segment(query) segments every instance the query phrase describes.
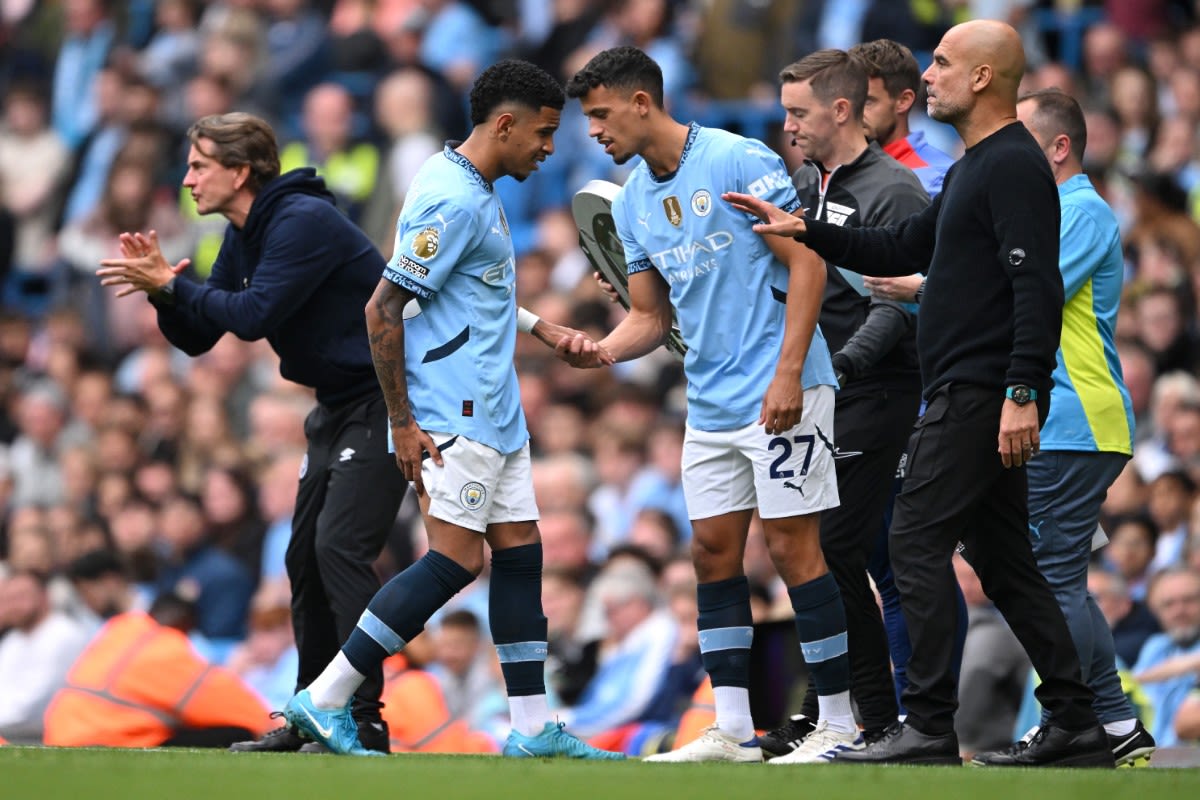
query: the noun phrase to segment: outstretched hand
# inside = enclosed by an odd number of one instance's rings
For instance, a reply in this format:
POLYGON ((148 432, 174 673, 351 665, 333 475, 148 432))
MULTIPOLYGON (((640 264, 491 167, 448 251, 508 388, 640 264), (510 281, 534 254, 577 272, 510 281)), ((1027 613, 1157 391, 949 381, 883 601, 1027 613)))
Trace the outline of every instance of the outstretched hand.
POLYGON ((102 260, 96 273, 101 279, 101 286, 123 286, 117 293, 117 297, 123 297, 138 291, 143 291, 150 295, 157 292, 191 264, 190 259, 185 258, 173 266, 166 260, 161 251, 156 231, 152 230, 147 234, 139 233, 122 233, 119 238, 122 257, 102 260))
POLYGON ((612 355, 602 346, 583 333, 577 331, 572 335, 568 335, 561 337, 555 346, 556 355, 565 362, 577 368, 596 368, 612 365, 615 361, 612 355))
POLYGON ((761 222, 754 225, 752 229, 760 235, 776 235, 789 238, 802 237, 806 230, 804 218, 791 215, 769 202, 749 194, 734 192, 727 192, 722 195, 723 199, 735 208, 758 218, 761 222))
POLYGON ((550 322, 544 319, 539 319, 530 333, 547 346, 554 349, 559 358, 576 367, 599 367, 611 365, 616 361, 608 352, 585 333, 579 330, 550 322))

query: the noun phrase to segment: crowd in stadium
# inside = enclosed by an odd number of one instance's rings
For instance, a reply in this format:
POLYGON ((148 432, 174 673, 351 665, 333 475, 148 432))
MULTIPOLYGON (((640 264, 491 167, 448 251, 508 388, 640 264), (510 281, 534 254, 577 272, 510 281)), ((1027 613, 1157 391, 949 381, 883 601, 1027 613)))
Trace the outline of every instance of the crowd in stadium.
MULTIPOLYGON (((1087 120, 1086 173, 1118 216, 1127 261, 1117 349, 1137 421, 1135 453, 1102 507, 1108 544, 1094 553, 1089 585, 1114 633, 1125 688, 1161 747, 1200 741, 1200 142, 1200 4, 1162 0, 1097 3, 1024 0, 709 0, 130 0, 4 1, 0 8, 0 737, 12 743, 140 745, 224 743, 221 731, 259 737, 297 688, 286 552, 313 393, 283 379, 270 346, 229 336, 194 360, 168 345, 144 296, 118 297, 94 276, 101 260, 119 256, 119 233, 155 230, 168 261, 192 260, 185 279, 205 280, 227 224, 220 216, 201 217, 182 185, 191 122, 211 114, 249 110, 273 123, 284 170, 314 165, 349 216, 388 258, 407 187, 422 161, 468 132, 466 92, 481 71, 501 56, 519 55, 565 82, 595 53, 618 44, 636 44, 660 64, 674 115, 761 138, 794 168, 801 162, 781 130, 777 72, 809 51, 883 38, 904 42, 924 63, 948 26, 974 16, 1008 20, 1021 32, 1030 64, 1022 89, 1058 87, 1080 100, 1087 120), (117 724, 92 706, 98 696, 131 699, 143 709, 117 724), (182 728, 219 730, 211 737, 178 735, 182 728)), ((643 756, 695 735, 706 723, 690 528, 679 474, 686 408, 681 363, 664 349, 608 370, 574 370, 529 336, 516 346, 521 399, 529 425, 544 558, 543 605, 549 624, 548 684, 574 732, 601 746, 643 756), (618 652, 626 668, 605 669, 618 652)), ((499 664, 488 642, 486 572, 385 667, 384 711, 393 751, 496 752, 510 725, 499 664)), ((498 182, 517 256, 517 300, 540 317, 602 337, 624 314, 595 283, 570 210, 571 195, 590 179, 625 180, 592 140, 577 103, 567 103, 552 157, 526 182, 498 182)), ((957 726, 964 752, 1003 747, 1036 721, 1030 664, 964 562, 957 565, 970 615, 957 726)), ((758 727, 772 728, 794 710, 805 686, 785 587, 775 573, 756 519, 745 551, 757 629, 752 694, 758 727)), ((408 493, 375 571, 385 581, 423 555, 426 541, 416 500, 408 493)), ((954 132, 914 111, 912 125, 957 156, 954 132)))

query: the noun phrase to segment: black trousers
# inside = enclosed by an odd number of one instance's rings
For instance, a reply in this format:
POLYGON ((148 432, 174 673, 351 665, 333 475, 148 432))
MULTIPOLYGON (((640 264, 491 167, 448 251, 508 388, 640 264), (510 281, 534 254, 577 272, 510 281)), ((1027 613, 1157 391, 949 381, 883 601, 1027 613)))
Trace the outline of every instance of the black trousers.
MULTIPOLYGON (((394 522, 407 485, 387 446, 387 411, 381 394, 375 393, 334 410, 318 405, 304 422, 308 448, 300 480, 286 563, 292 591, 292 617, 299 658, 297 690, 303 689, 320 674, 352 632, 360 616, 380 586, 373 568, 394 522)), ((353 700, 356 720, 378 720, 383 679, 381 666, 366 678, 353 700)))
MULTIPOLYGON (((958 541, 964 542, 984 590, 1011 627, 1043 681, 1036 694, 1054 722, 1073 731, 1097 724, 1091 705, 1093 692, 1082 681, 1079 661, 1064 616, 1034 558, 1028 531, 1027 484, 1024 468, 1004 469, 997 451, 1000 413, 1005 397, 995 389, 953 384, 934 392, 910 439, 906 476, 895 506, 889 544, 893 569, 912 643, 912 654, 908 667, 909 684, 903 695, 908 723, 923 733, 935 735, 951 732, 957 703, 955 679, 951 670, 956 604, 950 562, 958 541)), ((1040 404, 1040 422, 1044 422, 1048 402, 1040 404)))
MULTIPOLYGON (((897 720, 898 710, 890 666, 888 642, 880 611, 868 579, 867 562, 878 542, 879 533, 891 495, 896 470, 918 412, 920 400, 919 381, 907 390, 855 387, 850 393, 838 393, 835 409, 835 465, 841 505, 821 513, 820 538, 824 558, 839 587, 846 617, 852 693, 867 732, 879 732, 897 720)), ((811 719, 819 717, 815 683, 809 683, 802 712, 811 719)))

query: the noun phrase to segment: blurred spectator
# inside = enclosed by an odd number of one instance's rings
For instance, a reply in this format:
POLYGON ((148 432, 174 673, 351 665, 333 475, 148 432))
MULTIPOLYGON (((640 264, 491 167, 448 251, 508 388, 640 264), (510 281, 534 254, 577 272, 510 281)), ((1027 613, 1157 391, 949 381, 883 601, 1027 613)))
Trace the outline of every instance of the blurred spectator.
POLYGON ((583 736, 591 736, 639 719, 654 698, 670 665, 678 632, 676 623, 669 612, 660 607, 661 602, 653 575, 649 570, 635 565, 620 564, 607 569, 596 578, 594 590, 602 606, 608 631, 600 650, 596 672, 575 705, 560 712, 563 722, 583 736))
POLYGON ((444 137, 435 125, 433 97, 436 87, 425 73, 415 68, 403 68, 390 74, 379 83, 375 96, 374 117, 386 139, 382 164, 375 190, 368 200, 362 222, 364 229, 386 257, 391 256, 397 218, 415 173, 424 161, 442 147, 444 137))
POLYGON ((1155 553, 1148 572, 1153 573, 1175 566, 1182 566, 1184 550, 1187 538, 1187 523, 1192 498, 1195 494, 1196 485, 1185 471, 1172 470, 1159 475, 1149 486, 1148 513, 1158 531, 1155 543, 1155 553))
POLYGON ((201 35, 197 27, 201 4, 200 0, 157 0, 154 11, 156 30, 152 38, 140 52, 137 59, 137 72, 161 92, 163 99, 163 114, 165 119, 178 122, 184 119, 184 88, 198 70, 201 44, 201 35))
POLYGON ((58 504, 64 497, 59 459, 62 447, 61 436, 66 423, 67 403, 62 391, 56 384, 44 380, 35 382, 22 391, 19 399, 17 416, 18 434, 9 451, 9 459, 14 481, 13 506, 18 508, 31 505, 48 506, 58 504))
POLYGON ((260 579, 263 583, 286 577, 285 555, 292 532, 292 522, 300 470, 304 468, 304 450, 281 451, 259 475, 258 506, 260 515, 267 525, 263 538, 260 568, 260 579))
POLYGON ((427 669, 438 682, 450 717, 463 720, 474 730, 498 732, 507 722, 507 704, 501 680, 492 663, 494 650, 485 646, 480 620, 469 610, 447 612, 441 619, 436 632, 432 633, 433 657, 427 669))
POLYGON ((546 569, 565 570, 585 579, 590 578, 594 572, 589 554, 592 552, 593 534, 589 519, 582 510, 564 509, 555 511, 543 511, 538 526, 541 535, 544 565, 546 569))
POLYGON ((1091 567, 1088 573, 1088 590, 1094 598, 1112 631, 1116 651, 1122 668, 1127 669, 1136 663, 1142 647, 1147 639, 1161 630, 1157 620, 1144 603, 1133 599, 1124 580, 1114 572, 1098 567, 1091 567))
POLYGON ((262 0, 261 5, 268 19, 265 36, 265 63, 257 76, 258 82, 257 91, 262 103, 281 124, 282 131, 296 134, 303 99, 309 90, 320 82, 330 66, 330 44, 325 22, 308 0, 262 0))
POLYGON ((1086 105, 1105 107, 1109 100, 1109 88, 1118 70, 1128 63, 1128 53, 1127 44, 1121 30, 1112 24, 1102 22, 1092 26, 1086 31, 1083 41, 1083 65, 1084 85, 1088 102, 1084 103, 1084 97, 1079 100, 1086 105))
POLYGON ((71 664, 87 644, 93 629, 50 608, 45 577, 33 572, 17 572, 0 583, 0 607, 4 608, 9 630, 0 641, 0 684, 8 688, 0 694, 0 735, 13 743, 38 743, 42 740, 43 714, 53 695, 64 683, 71 664))
POLYGON ((70 152, 58 134, 49 126, 47 102, 43 90, 32 84, 12 84, 5 95, 3 124, 0 128, 0 188, 3 207, 15 216, 16 238, 13 262, 18 273, 42 275, 52 262, 54 224, 66 187, 65 181, 70 170, 70 152))
MULTIPOLYGON (((63 213, 63 221, 68 224, 82 220, 94 211, 103 198, 112 167, 126 144, 134 127, 156 124, 159 100, 158 91, 141 77, 125 74, 114 67, 107 67, 96 76, 97 124, 79 147, 75 170, 63 213)), ((154 175, 155 163, 145 165, 154 175)))
POLYGON ((1107 531, 1109 543, 1102 553, 1105 565, 1124 581, 1132 598, 1139 601, 1146 599, 1147 583, 1151 574, 1150 565, 1153 560, 1159 529, 1148 515, 1139 512, 1115 518, 1107 531))
POLYGON ((108 619, 132 609, 134 605, 134 597, 124 567, 111 549, 96 549, 81 555, 69 564, 66 573, 78 597, 77 616, 90 630, 96 630, 108 619))
POLYGON ((1160 747, 1169 747, 1179 743, 1172 724, 1176 711, 1196 682, 1196 673, 1200 666, 1196 657, 1200 655, 1200 574, 1178 567, 1159 573, 1154 579, 1149 590, 1148 603, 1164 631, 1147 640, 1132 670, 1153 706, 1154 717, 1151 732, 1160 747))
POLYGON ((1168 436, 1173 416, 1185 405, 1200 404, 1200 382, 1191 373, 1180 370, 1163 374, 1154 380, 1150 394, 1149 407, 1149 419, 1139 420, 1139 440, 1136 444, 1133 461, 1142 479, 1148 482, 1174 466, 1168 436))
POLYGON ((796 47, 804 32, 799 23, 808 4, 794 0, 767 0, 758 4, 739 0, 715 0, 699 9, 699 29, 694 56, 699 83, 705 94, 715 100, 737 100, 756 97, 763 102, 774 102, 776 93, 777 73, 780 67, 796 59, 800 53, 815 49, 815 42, 810 40, 807 47, 796 47))
POLYGON ((571 570, 551 567, 543 570, 542 608, 548 622, 548 644, 547 677, 548 686, 565 706, 576 703, 595 671, 599 644, 598 640, 585 640, 579 636, 581 616, 585 598, 585 586, 583 580, 571 570))
POLYGON ((304 96, 301 126, 303 137, 284 145, 280 152, 280 170, 284 173, 303 166, 313 166, 337 198, 337 203, 352 220, 359 221, 365 204, 374 191, 379 174, 380 158, 378 149, 370 142, 359 140, 354 131, 355 112, 353 98, 345 88, 335 83, 321 83, 304 96))
POLYGON ((261 570, 261 558, 265 525, 259 513, 255 487, 250 475, 236 466, 215 464, 207 470, 201 496, 201 501, 210 538, 213 544, 237 558, 256 580, 261 570))
POLYGON ((245 636, 249 605, 256 578, 240 561, 212 544, 200 503, 193 497, 179 495, 164 503, 158 519, 158 537, 163 553, 160 573, 156 582, 159 592, 176 592, 185 597, 195 598, 196 631, 215 642, 224 647, 245 636))
POLYGON ((116 29, 111 16, 111 3, 107 0, 65 0, 62 4, 65 22, 65 38, 59 51, 55 67, 52 100, 52 116, 55 129, 70 148, 77 148, 93 129, 99 118, 93 81, 105 63, 116 37, 116 29))
POLYGON ((966 755, 1006 746, 1012 741, 1013 728, 1031 670, 1029 659, 1005 621, 984 593, 979 580, 974 571, 961 555, 956 554, 953 559, 955 572, 967 606, 968 626, 959 681, 959 711, 954 720, 960 748, 966 755))
POLYGON ((230 653, 225 666, 239 676, 261 699, 268 709, 281 709, 294 692, 298 663, 290 611, 290 589, 285 575, 273 580, 262 582, 251 602, 249 628, 247 638, 230 653))
POLYGON ((266 708, 241 680, 230 671, 205 661, 192 647, 187 636, 195 621, 193 607, 185 600, 169 594, 158 597, 147 614, 136 610, 113 617, 74 662, 60 662, 70 668, 65 686, 56 693, 45 715, 45 744, 56 746, 154 747, 163 746, 202 747, 225 747, 234 741, 259 735, 272 726, 266 708))
POLYGON ((442 74, 456 92, 463 96, 480 72, 495 61, 500 50, 500 32, 490 27, 472 4, 455 0, 420 0, 420 13, 422 22, 419 57, 423 65, 442 74))

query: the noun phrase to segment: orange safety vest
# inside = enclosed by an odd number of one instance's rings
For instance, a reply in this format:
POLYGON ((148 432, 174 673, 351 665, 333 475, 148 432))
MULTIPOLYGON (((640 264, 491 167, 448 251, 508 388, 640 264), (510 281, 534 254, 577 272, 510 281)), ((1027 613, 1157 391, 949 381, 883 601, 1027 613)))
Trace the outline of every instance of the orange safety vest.
POLYGON ((715 698, 710 678, 706 677, 693 695, 691 706, 684 713, 679 722, 673 747, 677 749, 698 738, 704 729, 714 724, 716 720, 715 709, 715 698))
POLYGON ((194 651, 184 633, 161 625, 143 612, 130 612, 116 616, 106 623, 73 665, 67 677, 67 685, 55 694, 44 716, 44 743, 56 746, 150 747, 160 745, 182 728, 242 727, 257 735, 274 727, 267 710, 255 693, 233 672, 207 662, 194 651))
POLYGON ((495 753, 497 748, 486 734, 471 730, 465 721, 451 716, 437 680, 429 672, 409 667, 402 654, 398 654, 385 661, 385 684, 381 699, 384 704, 382 716, 389 726, 391 752, 458 753, 495 753))

